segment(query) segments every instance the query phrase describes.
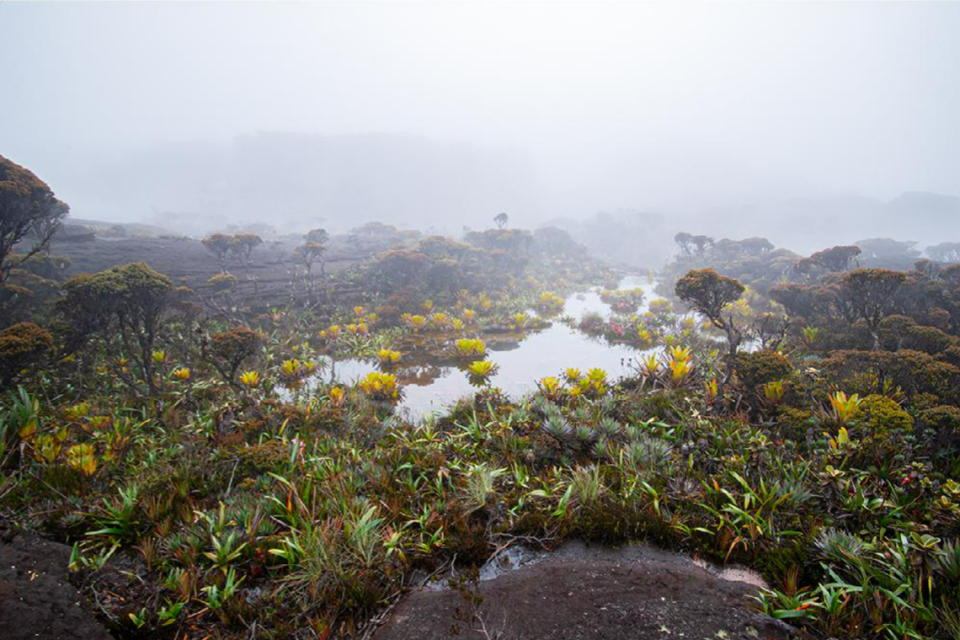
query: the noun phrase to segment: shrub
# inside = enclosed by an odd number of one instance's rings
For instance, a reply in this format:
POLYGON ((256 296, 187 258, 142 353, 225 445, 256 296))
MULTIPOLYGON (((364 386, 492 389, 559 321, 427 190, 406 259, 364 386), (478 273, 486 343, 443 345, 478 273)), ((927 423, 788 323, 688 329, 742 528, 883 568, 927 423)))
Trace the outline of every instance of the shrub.
POLYGON ((65 297, 60 303, 63 314, 72 327, 70 347, 79 347, 90 335, 99 334, 109 342, 120 340, 117 351, 132 359, 138 367, 140 375, 139 381, 121 372, 125 383, 139 393, 141 384, 145 382, 148 393, 156 394, 155 365, 151 357, 155 343, 162 329, 161 323, 177 292, 171 280, 143 263, 132 263, 94 274, 84 274, 73 277, 64 284, 65 297))
POLYGON ((238 285, 238 279, 230 273, 221 273, 215 275, 207 280, 207 286, 215 293, 220 293, 232 290, 238 285))
POLYGON ((903 349, 896 352, 852 350, 835 351, 822 361, 822 367, 829 380, 852 391, 867 393, 881 391, 889 386, 898 387, 911 396, 922 392, 934 394, 942 398, 952 398, 956 396, 960 379, 960 369, 948 363, 937 360, 932 356, 922 352, 903 349))
POLYGON ((228 383, 234 384, 237 372, 245 361, 256 354, 263 346, 264 339, 263 335, 246 327, 241 326, 228 331, 215 334, 209 340, 206 351, 208 359, 228 383))
POLYGON ((738 354, 736 362, 736 371, 739 378, 747 390, 752 391, 762 384, 784 379, 792 372, 792 366, 785 356, 775 351, 769 350, 763 350, 754 352, 738 354))
POLYGON ((33 323, 25 322, 10 326, 0 332, 0 388, 6 388, 17 378, 23 369, 37 362, 49 351, 53 348, 53 339, 49 332, 33 323))
POLYGON ((44 249, 59 228, 62 220, 68 213, 68 207, 56 198, 48 185, 26 168, 0 156, 0 285, 6 280, 11 270, 44 249), (29 235, 33 235, 35 242, 25 254, 16 258, 12 256, 13 249, 29 235))
POLYGON ((926 426, 934 429, 938 432, 947 432, 960 434, 960 408, 948 405, 939 405, 922 411, 920 415, 920 421, 926 426))
POLYGON ((885 436, 889 434, 900 434, 913 430, 913 419, 910 414, 903 410, 897 402, 886 396, 873 394, 862 399, 859 405, 859 410, 855 421, 863 431, 863 436, 885 436))

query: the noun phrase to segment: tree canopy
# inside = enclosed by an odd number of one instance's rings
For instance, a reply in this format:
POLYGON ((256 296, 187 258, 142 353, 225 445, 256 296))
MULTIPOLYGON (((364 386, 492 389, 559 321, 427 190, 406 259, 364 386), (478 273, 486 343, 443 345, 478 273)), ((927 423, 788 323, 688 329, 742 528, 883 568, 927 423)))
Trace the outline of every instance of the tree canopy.
POLYGON ((11 270, 32 256, 46 248, 69 210, 68 206, 56 198, 50 187, 32 172, 0 155, 0 285, 6 280, 11 270), (31 248, 25 253, 12 258, 13 248, 30 235, 34 236, 35 240, 31 248))

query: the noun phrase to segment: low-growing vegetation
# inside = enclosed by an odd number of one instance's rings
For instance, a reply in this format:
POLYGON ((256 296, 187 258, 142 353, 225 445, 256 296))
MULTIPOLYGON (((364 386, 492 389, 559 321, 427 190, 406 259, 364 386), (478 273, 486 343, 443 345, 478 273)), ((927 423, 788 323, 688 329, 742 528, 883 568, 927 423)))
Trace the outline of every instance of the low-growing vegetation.
MULTIPOLYGON (((702 236, 678 236, 682 257, 661 275, 661 298, 607 286, 616 273, 579 252, 543 254, 532 235, 499 219, 497 229, 466 234, 462 241, 433 237, 406 242, 335 278, 321 267, 326 233, 311 232, 298 255, 308 274, 304 300, 285 307, 215 305, 140 262, 56 282, 54 300, 9 299, 0 342, 2 405, 0 412, 0 506, 3 518, 73 547, 70 568, 118 638, 288 638, 309 629, 313 637, 360 636, 407 585, 451 567, 480 566, 498 549, 521 543, 550 550, 568 538, 611 544, 642 540, 723 563, 745 564, 761 572, 771 586, 757 596, 757 610, 797 626, 813 637, 960 638, 960 283, 956 265, 923 262, 910 271, 852 268, 857 252, 841 246, 797 261, 760 239, 715 242, 702 236), (560 321, 613 343, 635 347, 630 374, 619 377, 599 368, 544 371, 524 397, 510 397, 493 384, 499 368, 489 357, 497 339, 519 340, 560 321), (446 412, 418 418, 397 408, 405 396, 403 369, 426 364, 459 370, 477 389, 446 412), (594 287, 609 305, 610 315, 561 319, 567 294, 594 287), (350 381, 326 374, 342 358, 366 359, 378 368, 350 381), (358 286, 363 295, 344 298, 337 286, 358 286), (322 287, 314 286, 313 264, 320 265, 322 287)), ((229 285, 230 251, 243 264, 258 242, 210 237, 208 243, 217 271, 210 288, 229 285)), ((2 256, 12 278, 26 262, 2 256)))

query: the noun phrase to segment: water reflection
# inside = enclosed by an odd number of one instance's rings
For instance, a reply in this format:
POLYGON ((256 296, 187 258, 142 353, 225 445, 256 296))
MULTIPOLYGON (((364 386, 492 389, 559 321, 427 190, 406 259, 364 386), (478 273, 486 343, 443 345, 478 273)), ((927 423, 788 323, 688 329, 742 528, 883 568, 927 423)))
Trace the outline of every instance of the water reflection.
MULTIPOLYGON (((487 336, 488 359, 497 365, 497 373, 491 377, 491 383, 514 398, 534 390, 536 380, 546 375, 557 375, 569 366, 586 371, 595 367, 604 369, 613 379, 628 373, 630 363, 636 361, 638 351, 625 345, 611 345, 602 340, 590 337, 560 322, 556 322, 542 331, 525 335, 487 336)), ((434 412, 442 412, 459 399, 475 392, 465 372, 447 363, 417 361, 417 354, 404 354, 405 364, 394 371, 403 386, 404 397, 399 408, 415 418, 434 412)), ((377 369, 377 363, 354 359, 328 361, 323 376, 328 381, 349 384, 377 369)), ((565 302, 563 314, 578 320, 586 313, 598 313, 607 318, 611 316, 611 307, 602 301, 598 292, 588 291, 571 295, 565 302)), ((640 314, 653 295, 653 285, 646 277, 628 276, 620 282, 618 289, 643 288, 646 295, 640 314)))

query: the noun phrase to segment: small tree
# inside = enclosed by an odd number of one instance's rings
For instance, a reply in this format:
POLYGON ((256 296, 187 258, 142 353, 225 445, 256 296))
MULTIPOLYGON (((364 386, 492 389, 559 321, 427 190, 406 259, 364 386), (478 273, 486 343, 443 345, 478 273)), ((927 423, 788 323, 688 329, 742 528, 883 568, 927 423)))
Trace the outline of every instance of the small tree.
POLYGON ((61 226, 62 219, 68 214, 69 207, 55 197, 50 187, 30 171, 0 155, 0 286, 8 279, 11 270, 41 251, 45 250, 53 236, 61 226), (25 252, 12 257, 14 247, 32 233, 35 238, 34 244, 25 252))
POLYGON ((713 238, 705 235, 696 235, 691 237, 690 241, 695 248, 696 255, 701 258, 705 256, 707 249, 712 247, 716 244, 713 238))
POLYGON ((873 339, 873 350, 881 350, 881 343, 878 329, 881 322, 895 311, 899 302, 896 295, 907 279, 906 273, 884 269, 858 269, 844 275, 839 284, 837 292, 838 302, 856 319, 862 319, 866 324, 873 339))
POLYGON ((240 368, 246 360, 256 355, 263 346, 264 336, 260 333, 245 327, 241 326, 231 330, 215 334, 204 343, 204 356, 220 374, 229 385, 239 388, 236 378, 240 368))
POLYGON ((206 238, 201 241, 203 245, 216 259, 222 273, 227 273, 228 260, 232 250, 233 237, 229 235, 220 233, 216 233, 206 238))
POLYGON ((684 232, 679 232, 674 236, 674 240, 683 255, 688 258, 692 257, 692 249, 693 245, 692 243, 693 237, 690 233, 684 232))
POLYGON ((231 237, 229 242, 230 246, 229 251, 234 254, 245 268, 249 269, 251 260, 252 252, 264 243, 260 236, 250 233, 245 233, 236 235, 231 237))
POLYGON ((252 253, 255 249, 263 244, 263 240, 258 235, 250 233, 245 233, 233 236, 230 243, 230 251, 236 256, 238 260, 244 268, 247 280, 253 281, 255 294, 259 294, 258 280, 251 273, 251 259, 252 253))
POLYGON ((509 221, 509 216, 503 212, 494 217, 494 221, 498 229, 505 229, 509 221))
POLYGON ((312 271, 314 264, 319 264, 322 281, 326 284, 325 261, 326 243, 329 238, 329 234, 323 229, 315 229, 305 234, 305 243, 295 249, 295 253, 304 264, 306 269, 306 273, 309 291, 313 291, 314 282, 312 271))
POLYGON ((140 373, 139 379, 132 378, 114 359, 114 368, 119 377, 139 395, 145 389, 151 396, 159 391, 155 373, 154 347, 160 332, 162 315, 173 300, 174 286, 168 277, 158 273, 143 263, 135 263, 94 274, 83 274, 72 278, 64 284, 65 295, 60 307, 72 328, 73 347, 77 347, 90 336, 100 333, 110 348, 118 343, 124 353, 136 366, 140 373))
POLYGON ((724 391, 732 377, 736 362, 737 352, 743 338, 743 331, 734 318, 733 313, 724 314, 725 308, 740 298, 746 288, 736 279, 720 275, 711 268, 692 270, 677 282, 675 291, 679 298, 690 305, 693 309, 708 318, 713 325, 726 333, 728 345, 725 375, 718 389, 717 403, 722 402, 724 391))
POLYGON ((813 254, 809 257, 799 262, 798 266, 808 263, 821 268, 829 272, 836 272, 845 271, 849 268, 851 261, 861 254, 861 249, 857 246, 853 245, 851 246, 837 246, 820 251, 813 254))

